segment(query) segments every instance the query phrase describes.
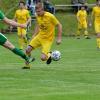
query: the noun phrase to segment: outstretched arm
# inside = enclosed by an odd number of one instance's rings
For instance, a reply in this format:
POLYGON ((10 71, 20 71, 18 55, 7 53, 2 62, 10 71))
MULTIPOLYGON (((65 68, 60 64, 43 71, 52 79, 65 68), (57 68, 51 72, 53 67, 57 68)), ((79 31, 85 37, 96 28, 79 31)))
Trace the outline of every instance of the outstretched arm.
POLYGON ((56 44, 57 42, 58 46, 61 42, 62 38, 62 24, 60 22, 58 25, 57 23, 58 33, 56 44))
POLYGON ((12 20, 7 18, 8 17, 4 17, 3 21, 7 24, 12 26, 25 28, 28 26, 25 24, 20 24, 12 20))
POLYGON ((36 24, 35 29, 34 29, 32 38, 33 38, 37 35, 39 31, 39 27, 38 24, 36 24))

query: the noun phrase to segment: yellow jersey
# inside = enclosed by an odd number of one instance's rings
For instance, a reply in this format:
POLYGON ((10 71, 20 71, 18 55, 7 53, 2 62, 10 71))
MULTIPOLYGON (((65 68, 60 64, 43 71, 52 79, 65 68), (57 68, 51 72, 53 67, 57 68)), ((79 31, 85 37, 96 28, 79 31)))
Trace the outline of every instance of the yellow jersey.
POLYGON ((78 17, 80 22, 83 22, 87 20, 87 14, 86 10, 79 10, 77 13, 77 17, 78 17))
POLYGON ((96 6, 94 8, 93 6, 92 14, 94 17, 96 23, 100 23, 100 7, 96 6))
POLYGON ((37 23, 39 26, 39 31, 38 35, 41 39, 45 39, 52 40, 54 37, 54 33, 55 27, 58 23, 59 25, 59 22, 56 17, 52 14, 48 12, 45 12, 43 16, 36 16, 37 22, 37 23))
POLYGON ((16 10, 14 18, 17 19, 17 22, 22 24, 26 23, 27 19, 30 18, 30 15, 28 10, 24 9, 21 10, 21 9, 17 10, 16 10))

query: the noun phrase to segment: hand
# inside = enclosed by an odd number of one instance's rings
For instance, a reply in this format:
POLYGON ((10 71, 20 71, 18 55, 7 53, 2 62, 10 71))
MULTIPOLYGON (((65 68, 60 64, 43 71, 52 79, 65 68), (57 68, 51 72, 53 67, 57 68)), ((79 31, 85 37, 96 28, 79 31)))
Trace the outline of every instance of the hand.
POLYGON ((27 28, 27 24, 20 24, 20 27, 23 28, 27 28))
POLYGON ((61 39, 57 39, 56 43, 57 45, 61 44, 61 39))

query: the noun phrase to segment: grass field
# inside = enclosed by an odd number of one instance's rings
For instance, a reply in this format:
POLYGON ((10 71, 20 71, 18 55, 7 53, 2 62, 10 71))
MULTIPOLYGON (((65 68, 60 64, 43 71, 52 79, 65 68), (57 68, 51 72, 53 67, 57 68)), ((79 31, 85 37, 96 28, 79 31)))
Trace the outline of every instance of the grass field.
MULTIPOLYGON (((64 35, 63 40, 61 45, 59 46, 55 45, 55 42, 52 48, 52 51, 56 49, 61 51, 62 56, 61 60, 57 62, 53 62, 48 66, 43 62, 40 59, 40 50, 35 50, 37 51, 32 52, 32 54, 36 59, 37 60, 30 65, 32 66, 30 70, 26 70, 20 69, 24 66, 24 62, 23 60, 4 48, 3 49, 0 45, 0 100, 99 100, 100 98, 100 52, 96 48, 96 44, 95 37, 91 35, 92 39, 88 40, 84 39, 83 37, 79 40, 75 39, 75 37, 67 37, 68 34, 74 34, 77 30, 76 16, 71 13, 71 14, 67 13, 63 13, 59 12, 61 13, 56 13, 57 18, 59 19, 63 26, 63 37, 64 35)), ((18 0, 9 0, 5 0, 7 1, 4 0, 0 1, 1 6, 0 7, 4 10, 5 14, 8 10, 10 8, 15 4, 14 2, 18 2, 18 0), (13 2, 12 5, 8 3, 13 2)), ((10 41, 18 47, 17 38, 16 39, 16 34, 6 34, 6 35, 10 41)), ((69 3, 70 0, 64 1, 66 0, 53 0, 52 3, 55 4, 62 4, 69 3)), ((90 34, 94 33, 94 29, 93 28, 89 28, 89 32, 90 34)), ((11 12, 11 13, 7 15, 7 17, 12 18, 14 17, 12 16, 14 12, 11 12)), ((0 22, 0 28, 5 28, 8 26, 3 26, 0 22)), ((91 0, 87 1, 91 3, 95 1, 91 0)))
MULTIPOLYGON (((48 67, 44 62, 40 61, 40 50, 37 50, 32 53, 36 58, 36 61, 31 64, 32 68, 29 70, 24 70, 20 68, 24 66, 24 61, 7 50, 1 47, 0 48, 0 100, 99 100, 100 98, 100 50, 99 52, 96 48, 95 36, 94 38, 93 36, 91 40, 86 40, 83 38, 79 40, 78 40, 73 37, 63 37, 63 40, 61 45, 59 46, 53 45, 52 49, 57 49, 61 51, 62 55, 62 56, 61 60, 57 62, 52 62, 48 67)), ((17 41, 15 33, 10 35, 5 35, 17 46, 18 46, 16 41, 17 41)))

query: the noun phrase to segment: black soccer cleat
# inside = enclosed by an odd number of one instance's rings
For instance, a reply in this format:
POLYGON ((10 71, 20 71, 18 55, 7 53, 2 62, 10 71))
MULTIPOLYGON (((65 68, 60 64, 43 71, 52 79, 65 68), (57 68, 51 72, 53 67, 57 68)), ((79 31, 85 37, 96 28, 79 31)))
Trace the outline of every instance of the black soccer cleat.
POLYGON ((22 69, 30 69, 31 68, 30 63, 29 65, 26 61, 24 68, 23 66, 22 69))
POLYGON ((77 39, 80 39, 80 37, 77 37, 77 39))
POLYGON ((21 68, 23 69, 30 69, 30 67, 25 66, 23 67, 21 68))
POLYGON ((51 55, 46 62, 46 64, 50 64, 52 61, 51 55))
POLYGON ((92 39, 89 37, 85 37, 85 39, 92 39))

